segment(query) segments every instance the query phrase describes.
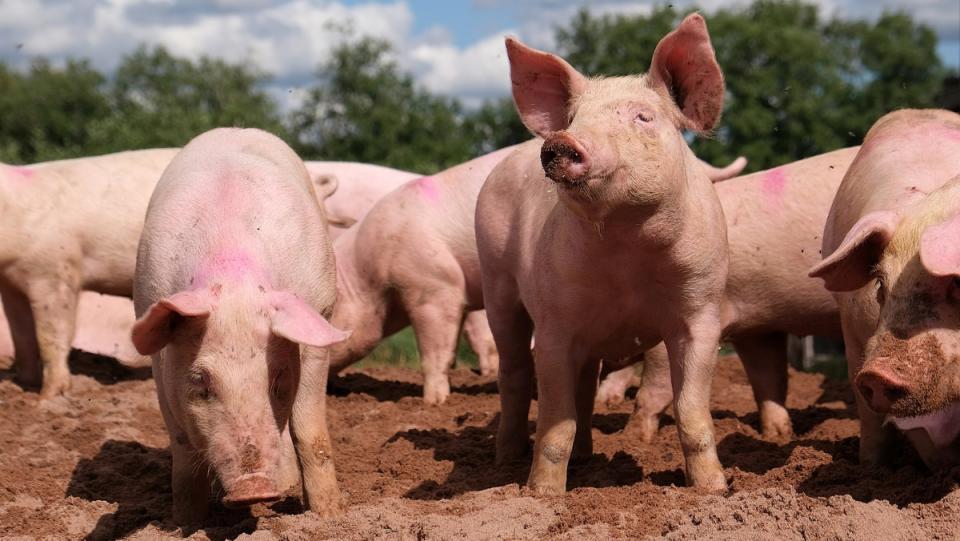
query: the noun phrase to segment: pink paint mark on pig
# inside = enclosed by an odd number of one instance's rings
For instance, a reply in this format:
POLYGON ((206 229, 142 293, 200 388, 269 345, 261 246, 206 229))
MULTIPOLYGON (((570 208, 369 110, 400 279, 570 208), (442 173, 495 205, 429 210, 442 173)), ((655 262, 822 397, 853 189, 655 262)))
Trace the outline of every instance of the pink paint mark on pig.
POLYGON ((26 167, 18 166, 10 166, 2 168, 6 172, 5 176, 15 185, 23 185, 32 180, 35 173, 34 170, 26 167))
POLYGON ((782 167, 778 167, 767 172, 764 176, 762 182, 762 190, 769 202, 778 203, 781 199, 786 186, 787 178, 786 170, 782 167))
POLYGON ((431 177, 423 177, 416 181, 415 184, 421 196, 427 201, 431 203, 435 203, 439 201, 440 197, 440 192, 435 180, 431 177))
POLYGON ((935 135, 944 139, 954 141, 960 141, 960 130, 951 128, 942 128, 937 130, 935 135))
POLYGON ((213 280, 242 281, 246 278, 262 279, 264 275, 262 269, 247 252, 241 249, 227 248, 214 253, 201 262, 197 269, 193 282, 194 286, 204 287, 210 285, 213 280))

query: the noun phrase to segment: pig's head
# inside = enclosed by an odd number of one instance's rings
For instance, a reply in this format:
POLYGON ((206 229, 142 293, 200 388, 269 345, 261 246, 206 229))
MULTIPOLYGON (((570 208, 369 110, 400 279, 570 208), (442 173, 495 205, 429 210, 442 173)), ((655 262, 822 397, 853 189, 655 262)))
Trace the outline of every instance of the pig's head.
POLYGON ((625 206, 655 207, 672 194, 683 192, 693 157, 683 137, 684 128, 700 132, 711 130, 720 118, 724 91, 723 77, 716 60, 704 20, 699 14, 692 14, 660 41, 654 52, 649 72, 641 76, 586 78, 559 57, 532 49, 511 38, 506 40, 514 101, 524 123, 534 134, 543 138, 541 161, 546 175, 557 184, 562 201, 581 216, 596 221, 625 206))
POLYGON ((824 278, 827 289, 834 291, 854 291, 873 283, 878 321, 874 333, 865 346, 862 366, 854 380, 855 387, 869 408, 906 432, 928 465, 935 466, 960 460, 960 278, 960 180, 960 175, 921 200, 897 210, 883 210, 867 214, 853 226, 839 247, 810 272, 811 276, 824 278))
POLYGON ((270 291, 259 288, 225 288, 215 285, 208 288, 181 292, 158 301, 135 323, 132 332, 133 343, 141 354, 160 353, 163 381, 156 382, 181 432, 170 436, 194 448, 217 475, 224 489, 224 505, 234 507, 280 498, 276 480, 281 454, 281 433, 289 418, 298 387, 300 372, 300 346, 325 347, 344 339, 346 335, 332 326, 312 307, 291 293, 270 291))

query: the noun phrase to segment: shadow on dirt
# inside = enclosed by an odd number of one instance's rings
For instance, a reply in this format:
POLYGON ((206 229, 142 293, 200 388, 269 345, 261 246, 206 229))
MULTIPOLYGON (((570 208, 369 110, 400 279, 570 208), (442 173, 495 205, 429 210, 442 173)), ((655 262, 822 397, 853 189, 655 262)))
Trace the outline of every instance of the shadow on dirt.
MULTIPOLYGON (((179 529, 171 520, 170 455, 167 449, 152 448, 133 441, 107 440, 94 458, 80 460, 76 465, 65 495, 92 501, 101 500, 117 504, 117 511, 101 515, 94 529, 84 538, 91 541, 123 538, 153 522, 161 530, 175 535, 179 529)), ((211 502, 210 514, 201 528, 209 539, 216 541, 234 538, 240 534, 255 532, 258 519, 252 516, 249 509, 228 510, 217 502, 211 502)), ((303 512, 298 498, 288 498, 273 505, 271 509, 275 512, 303 512)), ((183 536, 188 536, 197 531, 196 527, 182 529, 183 536)))
MULTIPOLYGON (((406 382, 380 379, 363 373, 353 372, 329 378, 327 393, 333 396, 343 397, 355 393, 366 394, 381 402, 395 402, 408 397, 420 398, 423 394, 423 388, 421 384, 406 382)), ((451 392, 460 394, 473 395, 496 394, 498 390, 496 380, 481 383, 451 384, 451 392)))
POLYGON ((109 385, 124 381, 136 381, 147 380, 152 377, 151 367, 133 368, 125 366, 112 357, 101 356, 77 350, 72 350, 69 359, 70 370, 72 374, 84 375, 93 378, 100 384, 109 385))

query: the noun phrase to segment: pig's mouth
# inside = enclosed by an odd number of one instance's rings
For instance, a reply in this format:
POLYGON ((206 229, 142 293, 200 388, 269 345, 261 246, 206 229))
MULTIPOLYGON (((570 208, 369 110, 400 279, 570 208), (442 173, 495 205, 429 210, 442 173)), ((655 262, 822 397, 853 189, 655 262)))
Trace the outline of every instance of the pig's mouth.
POLYGON ((904 433, 912 430, 923 430, 937 449, 946 449, 954 445, 960 435, 960 402, 952 402, 943 408, 923 415, 902 417, 888 416, 884 423, 891 423, 904 433))

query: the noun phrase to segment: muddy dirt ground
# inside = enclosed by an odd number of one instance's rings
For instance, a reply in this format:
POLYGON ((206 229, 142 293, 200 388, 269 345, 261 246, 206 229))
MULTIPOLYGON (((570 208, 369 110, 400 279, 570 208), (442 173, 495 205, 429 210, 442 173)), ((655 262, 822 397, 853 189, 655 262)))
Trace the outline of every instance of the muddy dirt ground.
POLYGON ((246 511, 229 511, 218 506, 203 529, 183 532, 170 522, 169 452, 149 370, 128 370, 106 359, 77 353, 72 360, 73 388, 70 396, 44 403, 12 382, 8 365, 0 367, 0 538, 5 539, 234 539, 598 539, 664 536, 679 539, 950 539, 960 537, 960 470, 930 474, 907 452, 895 468, 870 470, 857 465, 857 426, 844 383, 827 381, 819 374, 792 373, 789 406, 797 434, 793 441, 766 441, 758 435, 758 420, 747 381, 735 356, 721 359, 714 384, 713 407, 720 453, 732 491, 728 496, 707 495, 683 487, 681 454, 673 419, 666 418, 654 443, 645 445, 621 433, 632 407, 599 408, 594 420, 595 454, 588 462, 572 466, 567 496, 533 499, 522 488, 529 466, 494 467, 494 436, 499 407, 495 382, 461 368, 453 374, 454 393, 444 407, 423 407, 416 371, 378 366, 348 373, 331 388, 331 422, 340 485, 351 505, 345 517, 327 521, 302 509, 297 497, 246 511))

